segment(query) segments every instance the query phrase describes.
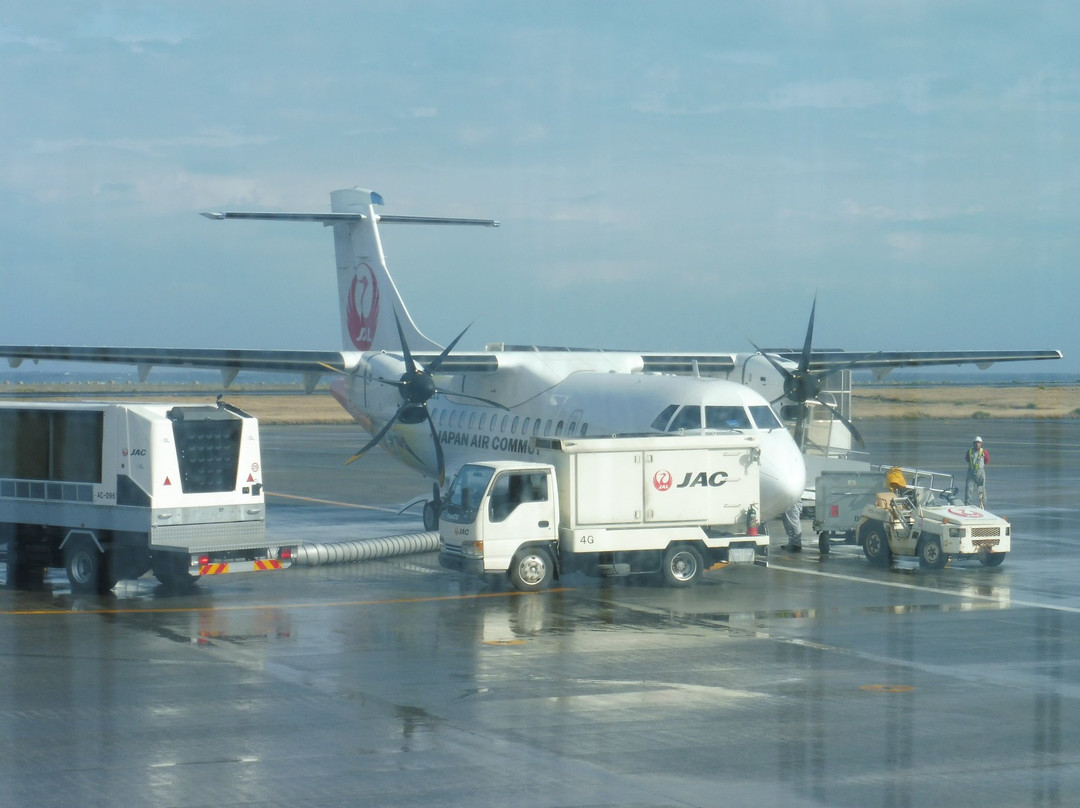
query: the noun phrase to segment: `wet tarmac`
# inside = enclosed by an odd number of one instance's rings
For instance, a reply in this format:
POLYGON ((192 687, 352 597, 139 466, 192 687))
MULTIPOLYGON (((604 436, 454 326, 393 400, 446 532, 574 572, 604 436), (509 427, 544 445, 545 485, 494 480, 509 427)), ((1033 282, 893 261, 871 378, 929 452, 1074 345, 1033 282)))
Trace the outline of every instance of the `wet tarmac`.
MULTIPOLYGON (((571 576, 545 595, 487 589, 439 567, 434 553, 353 565, 224 576, 201 582, 191 595, 171 595, 149 578, 123 583, 108 597, 73 597, 61 572, 51 573, 42 592, 0 591, 0 806, 158 805, 163 806, 776 806, 1077 805, 1080 788, 1080 422, 900 421, 860 423, 875 461, 960 472, 963 452, 978 431, 990 452, 989 507, 1014 522, 1013 553, 999 569, 964 563, 938 571, 872 569, 854 547, 841 546, 823 559, 806 531, 807 550, 794 556, 775 547, 770 566, 714 571, 694 590, 571 576)), ((430 487, 380 454, 343 467, 361 436, 346 427, 264 428, 264 452, 272 531, 317 540, 403 533, 418 529, 419 511, 395 512, 430 487)))

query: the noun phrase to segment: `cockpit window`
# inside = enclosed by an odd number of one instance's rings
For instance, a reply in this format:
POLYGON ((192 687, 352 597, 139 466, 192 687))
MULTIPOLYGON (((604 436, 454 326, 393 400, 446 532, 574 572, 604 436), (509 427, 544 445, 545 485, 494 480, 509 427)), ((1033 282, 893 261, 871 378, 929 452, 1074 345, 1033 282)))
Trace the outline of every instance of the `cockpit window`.
POLYGON ((673 433, 681 430, 701 429, 701 410, 700 406, 695 404, 682 407, 675 416, 666 430, 673 433))
POLYGON ((751 425, 749 417, 745 409, 741 406, 705 406, 706 429, 750 429, 751 425))
POLYGON ((651 428, 658 431, 665 431, 666 427, 672 416, 678 407, 676 404, 670 404, 655 418, 651 425, 651 428))
POLYGON ((754 421, 759 429, 770 429, 781 428, 781 424, 769 405, 765 405, 750 406, 750 411, 754 421))

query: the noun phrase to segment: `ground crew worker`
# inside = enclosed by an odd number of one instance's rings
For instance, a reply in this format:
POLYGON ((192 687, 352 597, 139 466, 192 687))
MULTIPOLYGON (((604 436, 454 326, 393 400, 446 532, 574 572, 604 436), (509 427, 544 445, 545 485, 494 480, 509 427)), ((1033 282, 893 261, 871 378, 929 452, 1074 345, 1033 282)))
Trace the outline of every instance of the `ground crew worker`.
POLYGON ((801 503, 797 501, 781 515, 781 520, 788 538, 788 542, 787 549, 792 552, 800 552, 802 548, 801 503))
POLYGON ((966 469, 965 505, 977 505, 982 508, 986 508, 986 468, 990 461, 988 451, 983 448, 981 435, 975 437, 972 447, 965 453, 966 469))

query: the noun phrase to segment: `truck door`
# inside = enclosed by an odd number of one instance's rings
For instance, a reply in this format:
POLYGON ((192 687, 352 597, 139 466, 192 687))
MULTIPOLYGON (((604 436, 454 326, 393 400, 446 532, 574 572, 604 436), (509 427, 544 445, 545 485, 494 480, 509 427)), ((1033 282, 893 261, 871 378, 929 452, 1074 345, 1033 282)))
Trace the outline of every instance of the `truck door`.
POLYGON ((556 536, 557 525, 554 494, 550 470, 531 470, 527 471, 507 471, 498 475, 491 486, 485 516, 484 540, 489 541, 501 539, 512 539, 518 544, 532 540, 553 540, 556 536))

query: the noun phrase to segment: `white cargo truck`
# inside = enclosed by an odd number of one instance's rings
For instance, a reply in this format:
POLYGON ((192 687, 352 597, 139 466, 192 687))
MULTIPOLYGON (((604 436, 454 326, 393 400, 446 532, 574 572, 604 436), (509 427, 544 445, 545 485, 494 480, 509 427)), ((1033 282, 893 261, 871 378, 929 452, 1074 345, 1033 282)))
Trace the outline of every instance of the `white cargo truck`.
POLYGON ((164 584, 187 585, 202 575, 289 567, 295 547, 267 545, 258 424, 255 418, 231 406, 108 403, 54 403, 0 402, 0 542, 7 542, 7 584, 14 587, 41 581, 47 567, 65 567, 73 590, 80 592, 107 591, 121 578, 136 578, 151 570, 164 584))
POLYGON ((692 586, 706 568, 719 563, 750 564, 767 556, 768 536, 758 534, 755 515, 760 512, 760 450, 753 436, 727 434, 534 440, 537 462, 507 461, 475 462, 461 467, 440 507, 440 563, 445 567, 480 576, 507 576, 519 591, 543 589, 562 574, 578 571, 598 577, 648 573, 659 574, 672 586, 692 586))

